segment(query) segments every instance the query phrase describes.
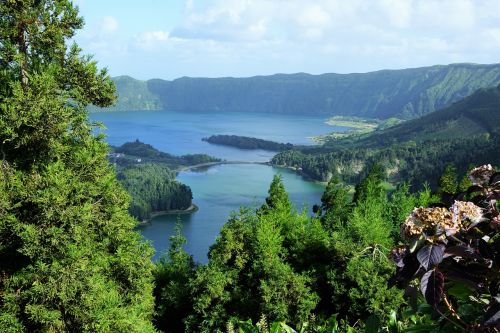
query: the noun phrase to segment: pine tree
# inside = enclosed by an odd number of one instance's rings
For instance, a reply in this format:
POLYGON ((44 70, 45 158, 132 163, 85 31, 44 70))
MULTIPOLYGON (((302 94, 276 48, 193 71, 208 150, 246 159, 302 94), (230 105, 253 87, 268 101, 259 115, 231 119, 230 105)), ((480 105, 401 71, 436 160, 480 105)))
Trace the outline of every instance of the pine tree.
POLYGON ((10 0, 0 2, 0 155, 3 159, 0 163, 0 332, 153 332, 151 318, 153 309, 151 249, 133 229, 136 223, 127 212, 129 198, 116 180, 114 172, 106 159, 108 148, 101 137, 94 137, 85 109, 87 105, 108 106, 114 101, 114 86, 105 70, 99 71, 95 62, 89 57, 82 56, 77 46, 67 47, 66 43, 83 24, 76 7, 68 0, 10 0))
POLYGON ((292 204, 289 198, 288 194, 285 189, 282 180, 281 175, 275 175, 272 181, 268 192, 268 196, 266 199, 266 203, 261 207, 260 211, 265 212, 273 209, 277 209, 285 213, 290 213, 292 209, 292 204))
POLYGON ((348 188, 344 185, 343 185, 337 177, 332 177, 328 183, 321 198, 322 203, 321 208, 323 215, 321 218, 322 223, 328 230, 333 231, 339 228, 346 220, 352 208, 350 201, 349 203, 348 188))
POLYGON ((189 283, 194 277, 196 266, 192 257, 183 249, 186 239, 181 232, 181 222, 179 217, 175 228, 176 234, 170 237, 170 247, 167 253, 162 256, 157 264, 154 272, 155 278, 155 283, 154 294, 156 299, 155 306, 155 326, 165 332, 185 332, 185 326, 183 322, 193 307, 193 303, 191 299, 189 283))
POLYGON ((456 168, 451 164, 448 164, 439 180, 439 192, 442 193, 447 193, 452 194, 456 193, 457 189, 458 189, 457 172, 456 168))

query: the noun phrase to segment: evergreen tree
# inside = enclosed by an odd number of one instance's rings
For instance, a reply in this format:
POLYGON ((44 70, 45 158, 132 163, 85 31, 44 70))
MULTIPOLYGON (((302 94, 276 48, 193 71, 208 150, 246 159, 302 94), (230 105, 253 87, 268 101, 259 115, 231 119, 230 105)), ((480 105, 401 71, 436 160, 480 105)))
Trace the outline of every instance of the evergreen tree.
POLYGON ((448 164, 439 180, 438 185, 439 183, 439 192, 442 193, 447 193, 452 194, 456 193, 456 192, 458 188, 457 175, 457 171, 455 167, 451 164, 448 164))
POLYGON ((385 179, 383 166, 378 163, 374 163, 369 170, 365 178, 358 183, 355 188, 355 192, 353 198, 353 203, 357 203, 364 200, 369 195, 369 191, 375 192, 372 195, 380 196, 384 195, 384 190, 381 185, 381 181, 385 179))
POLYGON ((323 224, 328 230, 333 231, 339 228, 346 220, 351 210, 352 206, 349 200, 348 188, 340 182, 339 178, 333 176, 328 183, 321 198, 322 205, 321 206, 321 210, 323 213, 321 220, 323 224))
POLYGON ((67 48, 66 43, 83 24, 76 7, 68 0, 11 0, 0 2, 0 72, 2 84, 0 90, 0 148, 2 159, 0 168, 0 332, 154 332, 151 322, 153 308, 151 262, 152 250, 133 229, 135 222, 127 213, 129 197, 117 182, 113 171, 106 159, 108 148, 101 137, 94 137, 85 110, 86 105, 109 106, 114 100, 114 86, 105 71, 98 71, 95 61, 80 55, 77 45, 67 48))
POLYGON ((154 295, 156 299, 155 304, 155 316, 154 318, 155 326, 165 332, 185 332, 185 329, 183 320, 187 317, 193 306, 190 291, 189 283, 194 277, 196 266, 191 255, 185 252, 183 246, 186 242, 185 238, 181 233, 181 223, 179 219, 176 225, 176 234, 170 237, 170 248, 166 254, 162 256, 157 264, 154 272, 155 282, 154 295))
POLYGON ((283 212, 290 213, 292 209, 292 204, 290 201, 288 194, 285 189, 282 180, 281 175, 275 175, 272 181, 268 192, 268 196, 266 199, 266 203, 261 207, 260 211, 265 212, 274 209, 278 209, 283 212))

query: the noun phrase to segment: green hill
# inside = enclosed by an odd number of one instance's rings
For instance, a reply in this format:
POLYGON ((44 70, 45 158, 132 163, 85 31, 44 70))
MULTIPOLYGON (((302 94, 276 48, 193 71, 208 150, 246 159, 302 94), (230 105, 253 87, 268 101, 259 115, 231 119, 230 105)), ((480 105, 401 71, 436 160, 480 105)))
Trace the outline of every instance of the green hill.
POLYGON ((480 89, 470 96, 448 107, 416 119, 379 131, 372 132, 361 137, 329 141, 323 146, 310 148, 305 147, 280 153, 273 158, 273 164, 298 168, 309 177, 319 180, 327 180, 333 175, 337 175, 349 182, 357 182, 366 172, 369 165, 380 161, 386 168, 386 172, 390 180, 397 181, 424 179, 434 182, 448 163, 456 164, 460 172, 464 172, 469 163, 489 163, 500 164, 500 96, 500 86, 487 89, 480 89))
MULTIPOLYGON (((119 76, 113 78, 116 88, 118 99, 116 105, 105 109, 107 111, 135 111, 139 110, 141 111, 150 110, 150 111, 162 109, 162 104, 158 96, 153 93, 149 90, 147 81, 137 80, 129 76, 119 76)), ((91 111, 100 111, 104 109, 92 107, 91 111)))
MULTIPOLYGON (((376 131, 369 134, 352 142, 356 146, 370 147, 410 141, 421 142, 429 140, 443 140, 464 138, 464 137, 483 134, 490 134, 496 131, 500 128, 500 85, 495 88, 480 89, 470 96, 448 107, 413 120, 404 122, 400 124, 381 131, 376 131)), ((337 142, 331 142, 330 145, 337 145, 337 142)), ((344 144, 350 141, 344 140, 344 144)))
POLYGON ((119 99, 117 105, 110 110, 154 110, 165 109, 186 112, 204 111, 249 112, 304 114, 333 116, 338 115, 385 119, 395 117, 410 119, 443 108, 469 95, 478 89, 500 85, 500 65, 453 64, 400 70, 385 70, 367 73, 310 75, 302 73, 296 74, 281 74, 243 78, 193 78, 185 77, 170 81, 157 79, 146 81, 138 81, 128 77, 115 78, 119 99))

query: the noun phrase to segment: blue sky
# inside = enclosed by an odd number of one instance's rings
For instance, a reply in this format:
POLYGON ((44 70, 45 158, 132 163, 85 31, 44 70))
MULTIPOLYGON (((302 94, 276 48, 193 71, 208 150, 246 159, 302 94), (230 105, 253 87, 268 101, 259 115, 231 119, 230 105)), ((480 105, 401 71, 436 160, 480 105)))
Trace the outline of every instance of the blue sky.
POLYGON ((490 63, 500 62, 500 1, 495 0, 142 0, 75 0, 87 25, 74 37, 85 53, 92 54, 101 66, 107 67, 112 75, 128 75, 141 79, 159 78, 172 79, 183 76, 206 77, 269 75, 267 74, 306 72, 316 74, 331 72, 343 73, 364 72, 382 69, 394 69, 461 62, 490 63))

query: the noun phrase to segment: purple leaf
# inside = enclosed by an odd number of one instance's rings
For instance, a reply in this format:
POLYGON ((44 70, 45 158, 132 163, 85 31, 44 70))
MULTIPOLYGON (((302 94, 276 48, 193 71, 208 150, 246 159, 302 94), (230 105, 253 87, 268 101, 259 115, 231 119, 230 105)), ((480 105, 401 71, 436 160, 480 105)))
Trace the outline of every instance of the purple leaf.
POLYGON ((422 278, 420 286, 423 295, 427 303, 435 307, 439 304, 443 295, 444 281, 444 277, 441 272, 434 269, 425 273, 422 278))
POLYGON ((432 245, 427 245, 423 247, 419 250, 417 254, 417 258, 423 268, 427 270, 439 264, 443 259, 444 252, 445 248, 443 244, 430 244, 432 245))

